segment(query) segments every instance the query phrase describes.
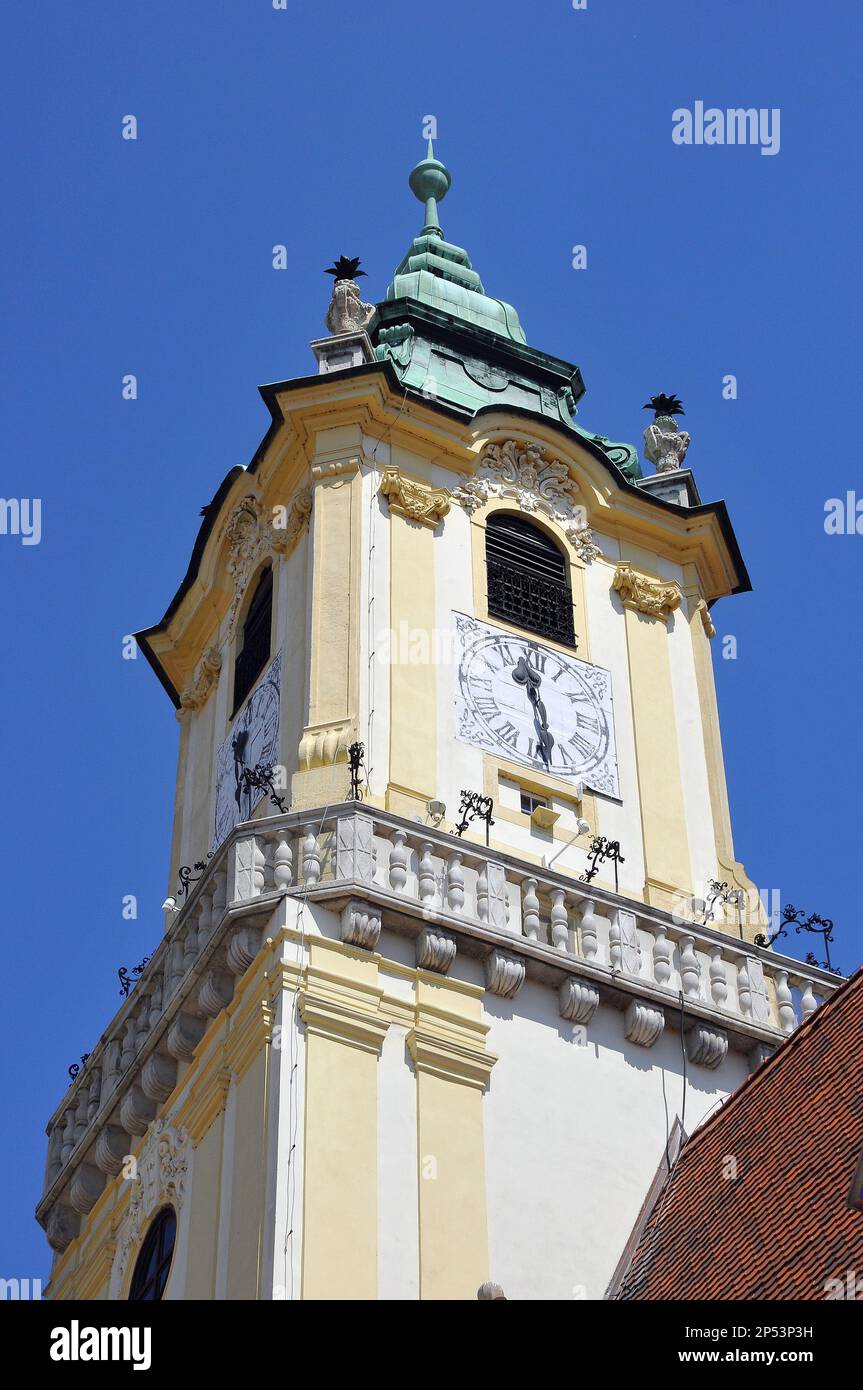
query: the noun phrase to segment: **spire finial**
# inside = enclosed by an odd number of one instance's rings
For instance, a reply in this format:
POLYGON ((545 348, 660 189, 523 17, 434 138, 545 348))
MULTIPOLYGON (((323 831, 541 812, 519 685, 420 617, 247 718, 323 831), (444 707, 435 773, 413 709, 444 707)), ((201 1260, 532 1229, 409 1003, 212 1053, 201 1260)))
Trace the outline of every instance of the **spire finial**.
POLYGON ((429 136, 427 157, 414 168, 409 177, 409 184, 414 194, 420 201, 425 203, 425 223, 421 233, 443 236, 437 212, 437 202, 443 199, 449 190, 452 181, 450 171, 435 157, 432 138, 429 136))

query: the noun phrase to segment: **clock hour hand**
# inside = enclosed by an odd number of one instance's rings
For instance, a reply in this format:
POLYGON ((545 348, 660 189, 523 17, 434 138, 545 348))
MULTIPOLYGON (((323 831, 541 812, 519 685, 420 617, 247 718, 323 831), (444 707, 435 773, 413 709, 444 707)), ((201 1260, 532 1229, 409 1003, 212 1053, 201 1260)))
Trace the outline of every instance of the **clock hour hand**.
POLYGON ((534 723, 537 736, 537 746, 547 767, 550 763, 551 755, 555 740, 548 727, 546 707, 540 697, 541 675, 531 667, 527 658, 522 655, 511 672, 514 681, 526 687, 528 697, 534 712, 534 723))
POLYGON ((242 812, 241 798, 242 794, 242 775, 245 765, 245 752, 249 737, 249 729, 244 729, 237 732, 232 740, 232 745, 234 761, 235 789, 234 798, 239 811, 242 812))

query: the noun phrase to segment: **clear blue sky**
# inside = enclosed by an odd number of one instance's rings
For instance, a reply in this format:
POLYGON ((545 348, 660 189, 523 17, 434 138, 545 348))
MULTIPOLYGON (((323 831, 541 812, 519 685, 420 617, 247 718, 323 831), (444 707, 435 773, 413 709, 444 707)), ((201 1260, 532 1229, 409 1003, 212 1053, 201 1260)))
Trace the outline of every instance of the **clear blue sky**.
POLYGON ((837 921, 839 964, 859 964, 860 579, 863 537, 824 535, 824 500, 863 486, 859 455, 859 338, 851 334, 859 263, 860 17, 848 0, 693 5, 692 0, 591 0, 581 13, 566 0, 348 4, 322 0, 254 0, 43 3, 4 9, 2 264, 6 304, 2 379, 3 495, 43 499, 40 545, 1 535, 4 918, 2 1220, 0 1276, 48 1278, 47 1246, 31 1215, 42 1186, 45 1122, 64 1090, 67 1066, 94 1043, 119 1002, 115 971, 151 950, 161 932, 178 727, 169 701, 144 660, 121 660, 122 636, 159 619, 187 566, 201 508, 231 465, 248 462, 268 422, 256 385, 314 370, 308 342, 322 333, 330 280, 320 272, 340 252, 365 259, 364 297, 378 298, 421 221, 406 176, 421 154, 421 117, 437 116, 440 154, 455 175, 441 218, 449 238, 467 247, 490 292, 516 304, 531 344, 579 363, 588 386, 578 420, 611 438, 639 441, 648 394, 674 390, 686 403, 691 463, 704 499, 726 498, 755 589, 713 609, 719 632, 737 636, 738 659, 716 664, 738 856, 758 883, 837 921), (676 147, 671 139, 673 109, 705 105, 781 108, 781 152, 770 158, 749 147, 676 147), (120 399, 124 374, 139 376, 138 401, 120 399), (120 139, 124 114, 139 119, 137 143, 120 139), (588 270, 570 268, 573 244, 588 246, 588 270), (272 270, 273 244, 288 245, 288 270, 272 270), (138 921, 122 920, 123 895, 138 896, 138 921), (722 400, 724 374, 738 376, 739 399, 722 400))

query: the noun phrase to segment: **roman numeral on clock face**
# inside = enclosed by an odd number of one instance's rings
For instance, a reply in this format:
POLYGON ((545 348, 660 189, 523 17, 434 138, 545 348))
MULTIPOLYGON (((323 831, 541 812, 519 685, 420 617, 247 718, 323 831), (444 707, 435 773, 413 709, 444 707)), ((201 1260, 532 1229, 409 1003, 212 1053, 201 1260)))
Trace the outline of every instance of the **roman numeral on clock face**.
POLYGON ((507 721, 495 730, 498 737, 509 746, 514 749, 518 747, 519 733, 515 726, 511 723, 507 721))

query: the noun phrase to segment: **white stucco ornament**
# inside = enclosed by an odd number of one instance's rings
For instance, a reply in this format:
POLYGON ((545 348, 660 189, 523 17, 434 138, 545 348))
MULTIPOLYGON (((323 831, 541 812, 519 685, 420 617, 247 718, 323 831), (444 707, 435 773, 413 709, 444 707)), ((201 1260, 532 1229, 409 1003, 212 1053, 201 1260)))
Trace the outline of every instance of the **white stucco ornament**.
POLYGON ((511 498, 522 511, 546 516, 560 525, 582 558, 588 560, 600 553, 588 524, 586 510, 578 501, 579 485, 571 476, 566 463, 552 456, 535 444, 510 439, 501 442, 488 444, 482 452, 474 475, 453 493, 453 499, 471 515, 494 497, 511 498))
POLYGON ((188 1170, 189 1135, 183 1127, 175 1129, 164 1119, 157 1119, 151 1128, 137 1161, 137 1175, 133 1178, 128 1210, 121 1230, 118 1246, 120 1276, 125 1271, 130 1255, 138 1246, 147 1223, 161 1206, 171 1204, 178 1213, 184 1200, 188 1170))

